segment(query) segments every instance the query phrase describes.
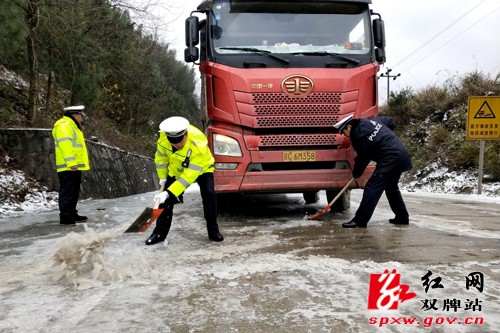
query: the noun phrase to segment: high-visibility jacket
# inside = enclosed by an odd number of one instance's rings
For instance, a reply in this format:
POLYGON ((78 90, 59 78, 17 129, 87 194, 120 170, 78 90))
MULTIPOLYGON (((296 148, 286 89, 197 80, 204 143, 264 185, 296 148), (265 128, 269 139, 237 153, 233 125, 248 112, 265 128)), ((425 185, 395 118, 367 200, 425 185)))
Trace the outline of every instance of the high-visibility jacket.
POLYGON ((55 148, 56 166, 57 172, 66 171, 71 170, 71 166, 78 166, 78 170, 85 171, 90 169, 88 154, 83 133, 72 118, 65 116, 55 122, 52 132, 52 135, 54 139, 55 148))
POLYGON ((166 189, 178 198, 201 174, 214 171, 214 158, 210 151, 207 138, 200 130, 190 124, 187 131, 187 139, 186 143, 182 149, 174 151, 164 132, 160 130, 160 136, 157 142, 157 150, 155 154, 155 161, 157 173, 159 179, 166 179, 168 175, 177 179, 166 189))

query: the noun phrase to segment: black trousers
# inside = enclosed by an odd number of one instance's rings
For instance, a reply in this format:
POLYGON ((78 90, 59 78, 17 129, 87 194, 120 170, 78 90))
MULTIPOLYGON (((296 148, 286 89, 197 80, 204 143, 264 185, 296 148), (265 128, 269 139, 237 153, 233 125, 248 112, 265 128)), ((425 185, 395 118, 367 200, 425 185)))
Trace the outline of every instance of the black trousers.
POLYGON ((81 181, 82 177, 82 171, 64 171, 58 172, 59 184, 59 196, 58 201, 60 213, 60 221, 72 221, 74 217, 77 213, 76 207, 78 202, 80 190, 81 181))
MULTIPOLYGON (((217 198, 214 187, 214 180, 213 173, 204 173, 198 177, 196 181, 199 186, 202 199, 203 209, 208 233, 211 234, 219 231, 217 221, 217 198)), ((160 207, 163 211, 156 221, 156 225, 154 232, 166 237, 171 227, 174 205, 179 201, 167 199, 160 207)), ((168 177, 166 183, 166 188, 176 180, 174 177, 168 177)))
POLYGON ((379 171, 376 170, 366 184, 360 205, 355 215, 354 220, 358 225, 366 225, 371 218, 376 207, 384 191, 385 191, 389 204, 397 219, 404 220, 408 219, 409 215, 400 191, 398 185, 402 173, 383 174, 379 171))

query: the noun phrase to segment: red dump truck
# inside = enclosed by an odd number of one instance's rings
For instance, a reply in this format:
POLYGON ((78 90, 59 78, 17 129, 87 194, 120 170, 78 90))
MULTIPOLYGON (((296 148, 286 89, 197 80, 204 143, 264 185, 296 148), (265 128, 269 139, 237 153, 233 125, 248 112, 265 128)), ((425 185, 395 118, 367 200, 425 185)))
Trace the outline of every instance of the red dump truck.
MULTIPOLYGON (((347 138, 337 133, 333 126, 338 120, 352 113, 356 117, 371 117, 378 113, 378 73, 380 65, 385 62, 385 47, 384 24, 380 16, 370 9, 371 0, 272 1, 240 0, 208 0, 201 3, 186 20, 186 38, 185 61, 200 65, 202 110, 205 114, 207 136, 216 161, 215 183, 216 193, 303 193, 306 203, 318 201, 318 191, 326 190, 328 202, 350 181, 355 154, 347 138)), ((341 200, 337 200, 332 210, 341 211, 349 207, 349 191, 345 191, 341 200)), ((370 166, 354 186, 363 187, 373 171, 370 166)))

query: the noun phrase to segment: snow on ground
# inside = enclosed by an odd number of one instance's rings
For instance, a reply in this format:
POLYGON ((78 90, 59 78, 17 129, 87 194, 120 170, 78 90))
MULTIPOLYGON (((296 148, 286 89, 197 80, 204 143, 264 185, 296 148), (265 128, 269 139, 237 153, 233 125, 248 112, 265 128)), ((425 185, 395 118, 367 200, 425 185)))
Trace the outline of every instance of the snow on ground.
MULTIPOLYGON (((408 191, 417 191, 435 193, 464 194, 478 193, 478 174, 477 170, 468 170, 464 172, 449 171, 447 167, 440 166, 439 164, 434 162, 424 169, 417 173, 417 176, 409 177, 404 174, 405 184, 402 188, 408 191), (421 174, 426 176, 420 177, 421 174)), ((493 196, 500 196, 500 182, 486 182, 484 179, 481 188, 483 194, 493 196)))
POLYGON ((51 209, 57 206, 57 200, 58 196, 57 192, 49 192, 42 186, 36 184, 26 176, 24 172, 17 170, 13 170, 0 168, 0 215, 16 215, 51 209))

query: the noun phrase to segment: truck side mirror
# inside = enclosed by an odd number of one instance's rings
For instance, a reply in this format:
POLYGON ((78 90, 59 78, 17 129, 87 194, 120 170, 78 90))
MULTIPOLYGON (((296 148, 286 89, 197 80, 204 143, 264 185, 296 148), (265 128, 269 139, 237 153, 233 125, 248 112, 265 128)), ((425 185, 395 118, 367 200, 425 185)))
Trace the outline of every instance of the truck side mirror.
POLYGON ((191 48, 185 48, 184 53, 184 58, 185 62, 194 62, 198 60, 199 58, 199 52, 198 48, 194 47, 189 47, 191 48))
POLYGON ((199 33, 200 29, 199 20, 197 16, 191 16, 186 19, 185 24, 185 43, 187 47, 184 51, 184 58, 185 62, 196 62, 199 58, 199 49, 195 46, 199 44, 199 33))
POLYGON ((374 45, 379 48, 385 48, 386 44, 385 37, 385 33, 384 22, 382 19, 378 18, 373 20, 373 27, 374 41, 374 45))
POLYGON ((199 29, 200 31, 199 22, 199 18, 195 16, 191 16, 186 19, 185 24, 185 43, 187 47, 193 47, 199 44, 199 29))
POLYGON ((377 48, 376 50, 375 48, 375 57, 377 62, 381 64, 386 62, 386 56, 385 49, 381 48, 377 48))
POLYGON ((373 28, 374 44, 376 48, 375 51, 375 56, 376 60, 379 64, 385 63, 386 59, 385 46, 386 45, 385 34, 384 22, 381 18, 373 19, 373 28))

